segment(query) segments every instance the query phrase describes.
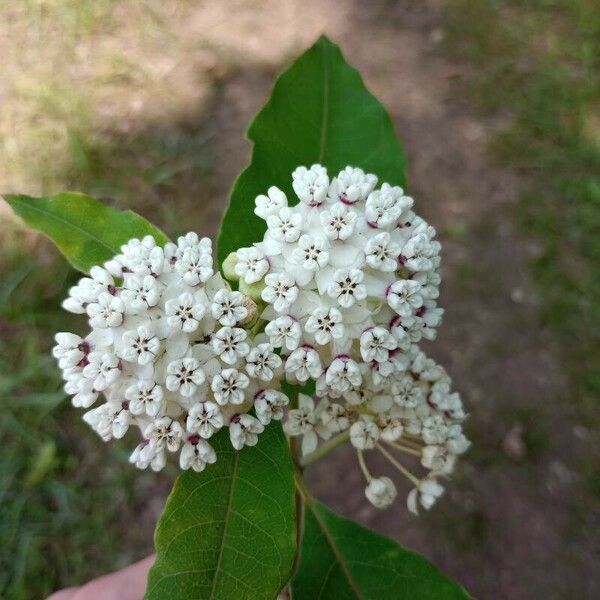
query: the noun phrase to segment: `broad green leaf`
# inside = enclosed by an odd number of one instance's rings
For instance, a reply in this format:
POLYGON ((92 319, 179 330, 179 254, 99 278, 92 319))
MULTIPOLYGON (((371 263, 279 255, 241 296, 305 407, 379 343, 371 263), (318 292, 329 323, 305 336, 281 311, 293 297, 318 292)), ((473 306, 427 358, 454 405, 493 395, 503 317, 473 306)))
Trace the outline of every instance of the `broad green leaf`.
POLYGON ((280 424, 275 422, 261 434, 257 446, 237 452, 232 449, 226 430, 211 439, 218 456, 217 462, 201 473, 186 472, 179 477, 169 498, 155 534, 157 557, 155 565, 150 572, 146 600, 183 600, 198 599, 273 600, 290 578, 296 547, 295 509, 293 471, 290 452, 280 424))
POLYGON ((338 516, 317 501, 309 499, 304 510, 305 522, 300 565, 292 583, 293 600, 353 600, 357 599, 390 600, 465 600, 471 598, 465 590, 442 574, 437 568, 416 553, 406 550, 390 539, 375 533, 350 520, 338 516))
POLYGON ((221 262, 231 252, 261 240, 265 229, 265 223, 253 214, 255 197, 266 192, 271 185, 276 185, 285 191, 291 204, 295 203, 291 183, 291 174, 295 167, 319 162, 328 168, 331 177, 349 164, 376 174, 383 181, 398 185, 405 184, 405 156, 396 137, 392 123, 383 106, 365 87, 360 74, 346 63, 338 47, 323 36, 287 70, 278 78, 269 100, 253 121, 248 132, 248 137, 254 144, 251 162, 238 178, 231 193, 230 204, 223 221, 218 244, 218 255, 221 262))
POLYGON ((73 266, 86 273, 93 265, 101 265, 119 252, 121 245, 131 239, 152 235, 157 243, 163 245, 168 239, 160 230, 132 211, 121 211, 105 205, 90 196, 78 193, 61 193, 53 196, 37 198, 21 195, 8 195, 4 197, 14 211, 31 227, 43 233, 53 241, 73 266))

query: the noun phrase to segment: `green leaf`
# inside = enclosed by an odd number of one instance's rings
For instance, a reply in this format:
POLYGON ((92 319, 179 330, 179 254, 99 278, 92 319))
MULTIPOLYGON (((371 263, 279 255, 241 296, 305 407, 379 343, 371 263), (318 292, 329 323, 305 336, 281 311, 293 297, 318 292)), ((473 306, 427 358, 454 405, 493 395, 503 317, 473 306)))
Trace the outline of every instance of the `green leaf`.
POLYGON ((293 600, 344 600, 348 599, 399 600, 466 600, 470 598, 466 591, 443 575, 437 568, 416 553, 406 550, 390 539, 375 533, 350 520, 338 516, 313 499, 308 499, 305 509, 305 523, 300 565, 292 583, 293 600))
POLYGON ((210 440, 218 454, 218 461, 201 473, 186 472, 179 477, 169 498, 155 534, 157 560, 149 576, 146 600, 183 600, 198 599, 273 600, 290 578, 296 547, 296 537, 293 468, 290 452, 280 424, 275 422, 260 435, 259 445, 238 452, 232 448, 225 430, 210 440))
POLYGON ((81 271, 86 272, 94 265, 101 265, 119 252, 121 245, 133 238, 140 238, 151 234, 159 245, 163 245, 169 240, 160 230, 132 211, 121 211, 105 205, 93 198, 79 193, 61 193, 54 196, 36 198, 23 195, 8 195, 4 197, 14 211, 31 227, 43 233, 53 241, 73 266, 81 271))
POLYGON ((265 229, 265 223, 253 214, 255 197, 274 185, 282 189, 293 204, 295 198, 291 185, 291 173, 299 165, 309 165, 318 162, 327 167, 330 175, 334 175, 347 165, 357 166, 374 173, 382 180, 398 185, 405 185, 405 155, 396 137, 390 117, 377 99, 366 89, 359 73, 346 63, 338 47, 323 36, 287 70, 278 78, 269 100, 253 121, 248 132, 248 137, 254 144, 251 162, 238 178, 231 193, 230 204, 223 221, 218 244, 218 255, 221 263, 231 252, 261 240, 265 229))

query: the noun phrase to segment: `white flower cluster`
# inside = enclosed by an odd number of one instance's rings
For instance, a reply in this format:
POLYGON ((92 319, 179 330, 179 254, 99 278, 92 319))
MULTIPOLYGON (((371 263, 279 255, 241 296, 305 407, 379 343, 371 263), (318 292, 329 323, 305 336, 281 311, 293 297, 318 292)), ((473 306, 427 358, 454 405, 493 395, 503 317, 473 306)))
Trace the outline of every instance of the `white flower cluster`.
POLYGON ((302 437, 302 453, 307 456, 317 450, 318 438, 347 437, 356 448, 367 479, 366 497, 376 506, 387 506, 397 493, 389 478, 373 478, 367 469, 361 452, 376 448, 388 454, 382 443, 420 459, 429 474, 418 479, 390 454, 389 458, 415 485, 408 498, 409 509, 416 511, 417 503, 428 509, 443 490, 437 479, 451 473, 457 456, 469 446, 460 426, 465 417, 459 395, 451 391, 450 380, 444 370, 429 359, 415 345, 420 341, 434 339, 444 311, 435 304, 439 294, 440 243, 435 240, 435 230, 412 211, 414 201, 399 187, 384 183, 376 190, 377 177, 348 166, 331 180, 323 166, 298 167, 292 174, 292 186, 300 202, 291 207, 284 192, 274 186, 256 199, 255 213, 267 222, 267 230, 262 241, 241 249, 227 263, 225 273, 240 280, 240 287, 264 302, 265 339, 282 354, 287 382, 298 385, 315 380, 317 401, 301 395, 298 408, 290 410, 284 424, 287 434, 302 437))
POLYGON ((180 468, 202 471, 207 464, 216 462, 216 454, 207 440, 222 427, 228 427, 231 443, 235 449, 256 444, 258 435, 272 419, 281 419, 288 398, 278 390, 282 360, 268 342, 255 345, 242 326, 256 317, 256 304, 240 292, 231 290, 218 273, 214 274, 211 241, 190 233, 161 248, 151 236, 130 241, 121 248, 121 253, 101 267, 97 266, 71 290, 63 305, 67 311, 88 315, 91 332, 84 337, 71 333, 58 333, 53 353, 63 371, 66 389, 76 407, 89 408, 103 395, 103 403, 85 413, 83 418, 105 441, 123 437, 131 426, 138 427, 143 437, 129 459, 139 468, 163 469, 168 452, 179 451, 180 468), (247 413, 253 407, 255 416, 247 413))

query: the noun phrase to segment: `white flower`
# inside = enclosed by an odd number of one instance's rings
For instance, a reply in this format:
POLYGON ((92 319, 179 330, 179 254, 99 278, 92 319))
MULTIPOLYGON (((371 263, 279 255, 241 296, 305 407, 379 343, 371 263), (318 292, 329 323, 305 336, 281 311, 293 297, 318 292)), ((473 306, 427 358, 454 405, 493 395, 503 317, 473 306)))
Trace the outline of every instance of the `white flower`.
POLYGON ((182 278, 185 283, 190 286, 196 286, 201 283, 208 281, 214 273, 212 263, 212 254, 197 246, 192 246, 186 248, 175 264, 175 268, 177 272, 182 278))
POLYGON ((410 375, 404 375, 392 383, 392 390, 394 402, 399 406, 405 408, 414 408, 423 403, 425 399, 424 389, 415 382, 410 375))
POLYGON ((344 326, 342 322, 343 318, 341 312, 334 307, 318 307, 306 321, 305 328, 306 332, 314 335, 315 340, 318 344, 323 345, 328 343, 334 339, 340 339, 344 334, 344 326))
POLYGON ((400 253, 400 249, 399 245, 392 242, 389 232, 382 232, 369 239, 365 247, 366 261, 371 268, 387 272, 394 272, 398 267, 398 257, 400 253))
POLYGON ((365 489, 365 495, 371 504, 380 509, 386 508, 392 504, 396 497, 397 493, 395 485, 389 477, 377 477, 371 479, 365 489))
POLYGON ((388 413, 388 414, 379 415, 378 423, 382 440, 386 442, 395 442, 402 437, 404 429, 401 419, 388 413))
POLYGON ((224 425, 224 419, 219 407, 216 403, 206 401, 195 404, 190 408, 186 422, 187 431, 199 434, 202 438, 207 439, 209 438, 224 425))
POLYGON ((292 174, 293 181, 292 186, 299 199, 304 203, 310 206, 317 206, 323 203, 327 195, 329 184, 329 180, 326 169, 320 165, 316 164, 307 169, 303 166, 298 167, 292 174))
POLYGON ((293 381, 303 382, 308 381, 309 377, 318 378, 322 372, 322 367, 319 355, 314 348, 307 346, 303 346, 293 351, 287 359, 285 363, 285 371, 289 378, 293 381))
POLYGON ((389 356, 389 352, 397 347, 396 341, 391 333, 385 327, 377 326, 368 329, 361 334, 360 341, 360 350, 362 358, 366 362, 373 362, 371 361, 383 362, 387 361, 389 356))
POLYGON ((264 381, 268 381, 272 380, 275 374, 275 370, 279 369, 282 363, 281 357, 274 353, 273 346, 269 343, 262 343, 253 348, 246 357, 246 370, 250 377, 256 378, 264 381))
POLYGON ((435 479, 426 478, 419 482, 419 485, 410 492, 407 499, 407 505, 410 511, 416 515, 418 512, 418 506, 419 504, 428 511, 443 493, 444 489, 435 479))
POLYGON ((183 438, 183 429, 180 423, 168 416, 164 416, 150 423, 144 432, 144 436, 149 439, 156 449, 160 450, 165 448, 169 451, 174 452, 178 450, 183 438))
POLYGON ((269 424, 271 420, 282 420, 284 407, 287 406, 289 401, 286 395, 281 392, 274 390, 262 390, 255 396, 255 408, 256 416, 263 425, 269 424))
POLYGON ((124 303, 126 312, 132 314, 140 313, 157 304, 160 298, 161 292, 156 278, 150 275, 143 276, 139 276, 131 274, 126 274, 124 280, 124 285, 120 297, 124 303))
POLYGON ((345 204, 353 204, 365 200, 373 190, 377 182, 377 177, 372 174, 365 174, 362 169, 346 166, 332 181, 329 189, 328 196, 332 201, 338 201, 345 204))
POLYGON ((364 276, 363 272, 358 269, 339 269, 334 274, 334 280, 328 287, 327 292, 330 297, 336 299, 340 306, 344 308, 348 308, 354 305, 354 303, 365 299, 367 295, 366 288, 362 283, 364 276))
POLYGON ((155 360, 160 348, 160 340, 151 331, 149 327, 141 325, 134 330, 125 331, 122 338, 123 345, 122 354, 122 358, 132 362, 136 362, 141 365, 145 365, 155 360))
POLYGON ((289 315, 284 315, 268 323, 265 329, 265 333, 269 336, 271 344, 275 347, 284 347, 289 350, 293 350, 297 348, 302 334, 301 326, 296 320, 289 315))
POLYGON ((193 395, 198 387, 205 381, 205 375, 199 363, 195 358, 188 357, 170 362, 167 367, 167 374, 165 382, 167 389, 173 392, 177 392, 185 397, 189 397, 193 395))
POLYGON ((150 444, 150 441, 145 439, 135 448, 129 459, 129 461, 139 469, 145 469, 149 466, 155 471, 159 471, 163 469, 166 463, 166 454, 164 449, 157 450, 154 445, 150 444))
POLYGON ((269 231, 272 238, 280 242, 291 243, 297 241, 300 236, 302 228, 302 218, 300 214, 293 212, 289 207, 284 207, 274 214, 268 215, 266 219, 269 231))
POLYGON ((409 317, 419 308, 423 305, 423 298, 420 293, 422 285, 417 281, 409 280, 398 280, 391 285, 387 294, 387 301, 390 307, 401 317, 409 317))
POLYGON ((224 405, 229 404, 238 405, 243 403, 245 398, 244 390, 249 384, 249 379, 245 374, 241 373, 235 368, 228 368, 217 374, 212 378, 211 386, 215 399, 219 405, 224 405))
POLYGON ((197 437, 189 437, 183 446, 180 455, 180 459, 179 463, 182 470, 192 469, 197 472, 203 471, 207 464, 212 464, 216 462, 217 458, 215 451, 207 442, 197 437))
POLYGON ((97 327, 101 328, 118 327, 123 321, 123 316, 125 311, 125 307, 122 299, 105 292, 98 296, 97 302, 92 303, 87 305, 86 309, 87 313, 90 318, 90 326, 94 328, 97 327))
POLYGON ((382 228, 395 225, 401 215, 403 210, 409 209, 412 205, 412 199, 404 196, 401 188, 384 183, 380 190, 373 191, 366 200, 365 217, 367 222, 371 227, 382 228))
POLYGON ((223 289, 219 289, 216 293, 213 298, 211 305, 211 312, 213 317, 218 320, 221 325, 233 327, 239 322, 246 318, 248 314, 248 310, 244 305, 244 295, 240 292, 223 289))
POLYGON ((348 391, 352 388, 360 385, 362 381, 362 376, 358 364, 348 356, 341 356, 335 358, 327 370, 325 376, 326 384, 338 393, 343 393, 348 391))
POLYGON ((335 403, 331 403, 326 405, 321 414, 321 420, 324 426, 333 433, 338 433, 349 428, 349 421, 346 409, 341 404, 335 403))
POLYGON ((165 405, 162 387, 153 380, 149 379, 147 380, 140 380, 126 389, 125 396, 129 403, 129 410, 134 415, 139 415, 146 414, 151 417, 155 417, 164 410, 165 405))
POLYGON ((130 423, 130 413, 119 404, 111 403, 106 403, 98 407, 89 411, 83 415, 83 420, 93 428, 104 441, 108 441, 113 438, 119 439, 123 437, 127 431, 130 423))
POLYGON ((272 305, 276 312, 284 312, 298 299, 299 289, 293 277, 286 273, 271 273, 265 276, 266 287, 262 291, 261 295, 263 300, 272 305))
POLYGON ((432 241, 424 234, 417 234, 409 239, 401 250, 401 255, 400 260, 407 268, 413 271, 427 271, 435 267, 433 259, 439 252, 439 247, 437 243, 432 241))
POLYGON ((257 196, 255 202, 256 206, 254 213, 261 218, 266 220, 268 216, 274 214, 283 207, 287 206, 287 199, 285 195, 281 190, 274 186, 273 186, 268 189, 267 195, 261 195, 257 196))
POLYGON ((52 352, 53 356, 58 360, 58 366, 62 369, 70 368, 78 365, 90 350, 89 344, 79 336, 75 334, 67 332, 60 332, 55 335, 56 346, 53 347, 52 352))
POLYGON ((190 333, 196 330, 200 321, 204 317, 206 310, 206 306, 197 296, 189 292, 185 292, 176 297, 165 302, 165 312, 169 326, 174 330, 181 330, 186 333, 190 333))
POLYGON ((237 256, 238 260, 235 266, 235 273, 248 284, 259 282, 269 270, 269 263, 263 252, 254 246, 250 248, 243 248, 237 251, 237 256))
POLYGON ((298 394, 298 408, 289 411, 287 418, 284 424, 284 431, 291 436, 303 436, 301 447, 302 455, 308 455, 316 449, 318 443, 317 430, 317 425, 321 412, 326 405, 321 402, 316 409, 312 398, 304 394, 298 394))
POLYGON ((323 267, 328 263, 329 257, 328 249, 329 245, 327 239, 323 237, 314 237, 305 233, 299 238, 297 248, 293 251, 292 258, 296 264, 309 271, 315 271, 323 267))
POLYGON ((223 327, 216 332, 212 339, 211 344, 214 351, 219 356, 221 360, 229 365, 233 365, 237 363, 239 359, 245 356, 249 353, 250 349, 249 345, 244 341, 247 336, 246 332, 243 328, 223 327))
POLYGON ((360 419, 351 426, 350 431, 350 441, 354 447, 360 450, 373 449, 380 436, 380 432, 378 427, 372 420, 360 419))
POLYGON ((453 471, 457 456, 449 452, 447 448, 433 445, 424 447, 422 451, 421 464, 426 468, 437 474, 449 475, 453 471))
POLYGON ((248 414, 242 414, 233 416, 229 427, 230 439, 232 445, 235 449, 240 450, 245 446, 255 446, 258 440, 258 435, 264 431, 264 426, 258 419, 248 414))
POLYGON ((333 240, 345 240, 349 238, 354 231, 357 218, 356 213, 348 208, 342 203, 335 203, 331 208, 320 213, 320 218, 323 229, 328 239, 333 240))
POLYGON ((119 359, 114 355, 109 353, 91 352, 88 356, 88 364, 84 367, 83 372, 84 377, 93 380, 93 386, 96 391, 103 391, 113 383, 120 375, 120 368, 119 359))
POLYGON ((440 444, 445 443, 447 437, 448 429, 443 417, 440 415, 434 414, 424 420, 422 427, 422 437, 426 444, 440 444))

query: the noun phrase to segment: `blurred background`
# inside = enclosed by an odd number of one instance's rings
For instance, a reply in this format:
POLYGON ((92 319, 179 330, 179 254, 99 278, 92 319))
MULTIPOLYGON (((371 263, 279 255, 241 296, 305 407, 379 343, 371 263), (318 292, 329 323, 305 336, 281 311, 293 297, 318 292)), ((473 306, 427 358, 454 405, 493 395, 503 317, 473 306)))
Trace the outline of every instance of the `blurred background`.
MULTIPOLYGON (((67 189, 85 191, 119 207, 132 207, 173 235, 192 229, 213 236, 234 178, 249 158, 243 130, 268 95, 275 75, 323 31, 335 40, 389 110, 409 157, 409 190, 421 214, 437 228, 444 246, 442 303, 447 313, 437 341, 424 349, 447 366, 471 414, 467 427, 474 444, 437 508, 417 519, 410 516, 401 500, 389 511, 376 512, 364 499, 357 465, 341 448, 307 475, 314 493, 339 512, 351 516, 425 554, 480 599, 600 598, 599 370, 600 254, 600 10, 595 0, 387 0, 227 0, 220 1, 0 0, 0 191, 45 194, 67 189)), ((104 444, 81 423, 81 413, 66 401, 49 351, 54 331, 74 327, 58 305, 77 276, 47 241, 23 228, 0 201, 0 599, 36 599, 61 586, 78 583, 150 553, 153 527, 176 473, 168 470, 159 475, 135 472, 127 463, 130 442, 104 444)))

